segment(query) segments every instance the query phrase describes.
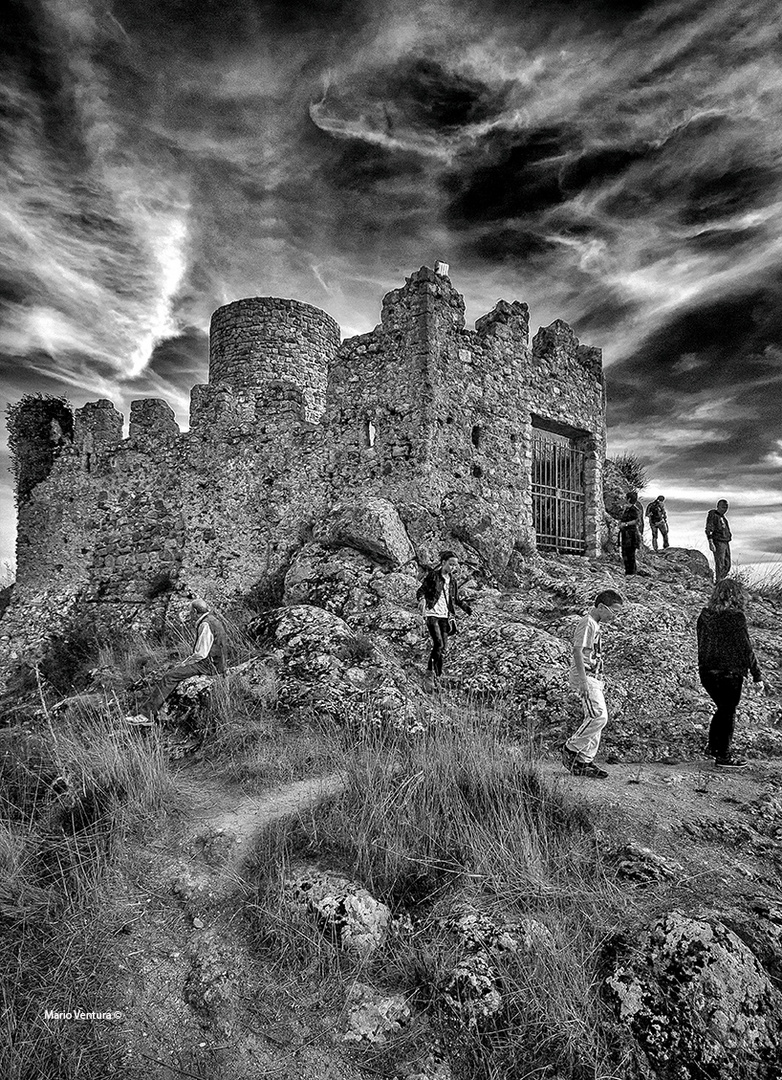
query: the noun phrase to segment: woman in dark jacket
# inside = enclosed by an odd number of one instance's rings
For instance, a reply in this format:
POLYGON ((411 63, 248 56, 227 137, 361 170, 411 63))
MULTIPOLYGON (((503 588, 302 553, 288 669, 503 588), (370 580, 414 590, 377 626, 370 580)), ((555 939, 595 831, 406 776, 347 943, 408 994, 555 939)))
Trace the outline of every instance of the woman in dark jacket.
POLYGON ((745 675, 751 671, 755 683, 763 688, 761 672, 750 640, 744 610, 746 601, 744 589, 736 579, 724 578, 716 584, 708 604, 701 612, 697 621, 699 679, 717 707, 711 722, 709 733, 708 753, 715 757, 715 765, 724 768, 745 768, 748 762, 731 756, 730 748, 734 730, 735 713, 741 697, 745 675))
POLYGON ((626 576, 637 573, 636 553, 641 546, 641 538, 643 526, 643 511, 636 492, 628 492, 626 498, 627 504, 620 518, 619 535, 619 540, 626 576))

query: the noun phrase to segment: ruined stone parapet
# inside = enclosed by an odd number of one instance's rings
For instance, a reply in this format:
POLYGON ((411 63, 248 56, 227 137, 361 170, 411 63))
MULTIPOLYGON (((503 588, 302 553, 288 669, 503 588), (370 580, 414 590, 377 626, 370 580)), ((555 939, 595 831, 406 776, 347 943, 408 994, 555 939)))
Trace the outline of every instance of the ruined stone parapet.
POLYGON ((590 374, 598 381, 602 381, 603 376, 602 349, 587 345, 579 345, 576 355, 578 361, 586 371, 590 374))
POLYGON ((533 357, 546 363, 553 373, 569 363, 576 362, 599 382, 602 381, 602 351, 591 346, 581 345, 572 328, 563 320, 557 319, 548 326, 540 328, 533 339, 532 348, 533 357))
POLYGON ((180 431, 173 410, 165 401, 158 399, 139 399, 131 402, 129 429, 129 439, 152 447, 156 444, 180 436, 180 431))
POLYGON ((494 335, 517 338, 526 346, 529 340, 529 310, 527 304, 516 301, 509 303, 503 300, 499 300, 491 311, 477 320, 475 324, 475 331, 479 337, 494 335))
POLYGON ((463 296, 454 288, 447 276, 436 273, 425 265, 406 279, 403 288, 390 291, 383 299, 381 321, 382 329, 389 333, 401 332, 410 333, 417 322, 420 328, 420 335, 423 340, 426 323, 434 318, 445 330, 459 330, 464 328, 464 314, 465 308, 463 296))
POLYGON ((255 390, 235 391, 230 385, 224 384, 197 384, 191 389, 190 410, 190 431, 196 436, 222 438, 228 429, 240 430, 244 427, 248 432, 255 419, 255 390))
POLYGON ((113 403, 105 398, 92 402, 88 402, 80 409, 76 410, 74 432, 74 444, 84 455, 99 451, 109 451, 115 449, 123 439, 123 416, 114 407, 113 403))
POLYGON ((306 420, 316 421, 324 411, 328 368, 340 345, 340 327, 328 314, 308 304, 293 300, 270 297, 256 297, 236 301, 215 311, 211 320, 209 384, 224 383, 235 389, 259 389, 267 382, 284 381, 299 387, 304 396, 306 420))

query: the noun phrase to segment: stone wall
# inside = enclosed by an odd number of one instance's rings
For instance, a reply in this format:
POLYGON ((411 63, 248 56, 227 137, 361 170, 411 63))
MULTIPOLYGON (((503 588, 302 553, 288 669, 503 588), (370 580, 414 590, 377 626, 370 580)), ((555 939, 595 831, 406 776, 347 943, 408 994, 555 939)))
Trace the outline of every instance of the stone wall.
POLYGON ((588 551, 597 554, 604 450, 604 396, 600 351, 580 345, 569 326, 559 321, 539 331, 530 349, 527 305, 501 301, 470 330, 464 326, 464 300, 445 275, 422 268, 384 298, 380 325, 338 346, 339 329, 330 317, 302 303, 264 298, 240 301, 222 308, 213 316, 209 384, 193 387, 189 433, 180 433, 170 406, 158 399, 132 402, 128 439, 122 439, 123 419, 108 401, 91 402, 73 416, 73 439, 56 448, 50 472, 19 502, 18 587, 0 628, 0 641, 34 644, 59 611, 87 604, 115 626, 147 629, 160 623, 171 598, 194 592, 222 606, 279 577, 332 507, 380 496, 396 507, 420 562, 432 562, 442 544, 456 545, 494 577, 502 577, 518 550, 534 546, 531 488, 531 439, 535 422, 575 435, 587 453, 588 551))
POLYGON ((299 387, 304 395, 306 420, 317 421, 324 409, 328 368, 339 347, 340 333, 338 324, 323 311, 295 300, 262 297, 239 300, 218 309, 212 316, 210 331, 209 383, 214 384, 226 383, 235 390, 259 388, 268 380, 289 382, 299 387))
POLYGON ((381 324, 373 332, 345 341, 330 369, 325 420, 329 442, 329 473, 335 499, 347 484, 368 496, 383 496, 396 505, 423 557, 431 561, 438 543, 436 520, 481 556, 495 573, 502 574, 514 549, 534 546, 531 483, 533 414, 579 436, 579 445, 587 452, 587 551, 598 554, 602 521, 600 475, 605 445, 604 396, 600 350, 580 345, 569 326, 559 321, 538 333, 530 350, 528 308, 522 303, 501 301, 470 330, 464 327, 464 300, 447 278, 424 267, 384 298, 381 324))

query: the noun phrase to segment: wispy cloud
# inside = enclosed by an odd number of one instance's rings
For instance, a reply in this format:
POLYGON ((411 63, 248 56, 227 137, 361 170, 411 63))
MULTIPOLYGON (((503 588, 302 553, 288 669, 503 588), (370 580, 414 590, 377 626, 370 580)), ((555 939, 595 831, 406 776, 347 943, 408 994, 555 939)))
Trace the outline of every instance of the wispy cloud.
MULTIPOLYGON (((473 320, 502 297, 528 300, 534 324, 567 318, 582 339, 603 346, 609 386, 610 447, 640 449, 668 490, 696 488, 707 502, 716 488, 774 492, 780 460, 778 396, 781 390, 782 120, 777 65, 782 16, 776 4, 761 0, 740 13, 726 1, 530 0, 522 9, 494 0, 424 0, 378 5, 368 0, 324 0, 305 5, 269 0, 250 6, 232 1, 194 11, 136 0, 109 8, 92 0, 44 0, 6 39, 0 86, 0 249, 0 389, 10 397, 34 389, 67 389, 76 403, 101 394, 122 403, 146 393, 167 397, 184 420, 189 386, 206 375, 206 329, 212 308, 242 295, 291 295, 327 309, 349 333, 367 331, 378 321, 380 296, 419 264, 445 257, 473 320)), ((761 514, 750 543, 772 545, 770 518, 761 514)))

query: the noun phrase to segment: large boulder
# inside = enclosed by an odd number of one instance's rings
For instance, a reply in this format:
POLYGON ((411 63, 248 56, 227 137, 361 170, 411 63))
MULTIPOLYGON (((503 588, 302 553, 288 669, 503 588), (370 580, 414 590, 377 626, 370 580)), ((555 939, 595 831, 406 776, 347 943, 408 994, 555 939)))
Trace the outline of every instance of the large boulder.
POLYGON ((285 575, 283 600, 286 605, 308 604, 322 608, 345 619, 359 618, 377 604, 377 595, 371 590, 371 583, 377 568, 370 556, 353 548, 345 547, 333 550, 318 543, 304 545, 297 553, 285 575))
POLYGON ((313 527, 313 538, 328 548, 352 547, 376 560, 395 565, 402 565, 415 561, 415 552, 398 512, 388 500, 377 497, 369 497, 356 502, 337 504, 325 518, 313 527))
POLYGON ((493 508, 487 501, 469 492, 448 492, 442 499, 441 508, 442 516, 452 535, 477 553, 486 568, 496 577, 501 577, 509 564, 516 537, 516 530, 511 528, 510 519, 498 517, 493 508))
POLYGON ((658 554, 676 567, 702 578, 711 581, 713 576, 710 564, 706 556, 696 549, 671 546, 667 548, 660 548, 658 554))
POLYGON ((341 618, 323 609, 308 605, 295 605, 264 614, 247 629, 266 647, 266 660, 276 679, 278 703, 285 709, 313 709, 342 721, 383 722, 403 731, 414 732, 428 725, 432 706, 421 689, 413 686, 381 636, 356 632, 341 618))
POLYGON ((639 1043, 660 1080, 696 1080, 729 1077, 733 1080, 774 1080, 779 1077, 782 1060, 780 1029, 782 998, 748 947, 721 922, 713 918, 694 918, 675 910, 657 922, 617 959, 604 987, 621 1024, 625 1025, 639 1043))

